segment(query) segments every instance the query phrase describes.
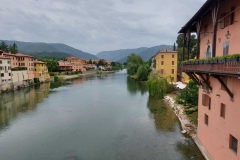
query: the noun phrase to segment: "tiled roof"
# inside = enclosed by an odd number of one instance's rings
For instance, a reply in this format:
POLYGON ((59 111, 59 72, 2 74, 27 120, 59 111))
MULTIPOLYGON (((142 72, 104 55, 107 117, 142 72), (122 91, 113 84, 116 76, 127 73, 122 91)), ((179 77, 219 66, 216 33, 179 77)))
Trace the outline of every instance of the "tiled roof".
POLYGON ((32 57, 34 56, 25 55, 27 54, 18 53, 16 54, 15 55, 15 56, 20 57, 32 57))
POLYGON ((35 59, 34 63, 39 64, 46 64, 46 62, 40 61, 36 61, 35 59))

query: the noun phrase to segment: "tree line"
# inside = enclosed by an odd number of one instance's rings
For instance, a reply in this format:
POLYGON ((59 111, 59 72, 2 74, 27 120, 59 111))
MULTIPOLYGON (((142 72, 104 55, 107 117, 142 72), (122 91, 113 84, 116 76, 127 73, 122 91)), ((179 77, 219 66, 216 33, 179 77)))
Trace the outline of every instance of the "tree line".
POLYGON ((14 54, 18 53, 18 47, 14 42, 13 45, 9 44, 11 45, 7 45, 4 41, 1 41, 0 46, 0 50, 1 50, 8 53, 10 52, 10 53, 14 54))

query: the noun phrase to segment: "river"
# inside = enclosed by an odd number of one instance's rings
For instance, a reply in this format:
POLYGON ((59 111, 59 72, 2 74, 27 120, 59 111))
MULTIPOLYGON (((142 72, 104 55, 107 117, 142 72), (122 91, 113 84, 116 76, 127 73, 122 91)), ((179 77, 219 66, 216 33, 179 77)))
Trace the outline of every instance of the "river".
POLYGON ((157 100, 150 98, 145 84, 137 82, 127 76, 125 70, 112 74, 96 75, 73 80, 64 85, 46 83, 36 86, 13 92, 2 94, 0 98, 0 160, 169 160, 194 159, 203 160, 203 157, 191 138, 182 135, 179 121, 171 109, 161 100, 157 100))

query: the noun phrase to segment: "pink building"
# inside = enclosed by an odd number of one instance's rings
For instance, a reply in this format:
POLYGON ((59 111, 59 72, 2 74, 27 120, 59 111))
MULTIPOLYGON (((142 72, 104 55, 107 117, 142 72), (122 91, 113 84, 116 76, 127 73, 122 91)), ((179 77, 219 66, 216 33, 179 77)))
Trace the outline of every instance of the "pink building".
POLYGON ((196 33, 198 37, 197 50, 197 57, 198 61, 190 62, 184 62, 181 69, 190 76, 199 86, 198 123, 198 128, 197 137, 212 159, 221 160, 240 160, 240 143, 237 141, 240 140, 240 125, 237 123, 240 122, 240 79, 240 62, 239 55, 235 54, 240 52, 240 0, 207 0, 205 3, 189 21, 182 28, 178 33, 183 33, 186 38, 187 44, 189 44, 190 39, 189 37, 190 33, 196 33))
POLYGON ((24 54, 20 53, 15 54, 7 53, 1 53, 0 52, 1 56, 10 58, 11 62, 11 66, 12 70, 16 71, 17 70, 27 70, 28 78, 28 80, 33 82, 34 76, 34 62, 33 64, 34 57, 24 54))

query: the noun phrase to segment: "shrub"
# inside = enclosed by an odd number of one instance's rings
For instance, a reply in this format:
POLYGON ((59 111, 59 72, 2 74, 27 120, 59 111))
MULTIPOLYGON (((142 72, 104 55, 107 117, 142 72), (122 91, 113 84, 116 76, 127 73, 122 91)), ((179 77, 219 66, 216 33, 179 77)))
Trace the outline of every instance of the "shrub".
POLYGON ((59 78, 56 74, 54 77, 54 81, 59 81, 59 78))

